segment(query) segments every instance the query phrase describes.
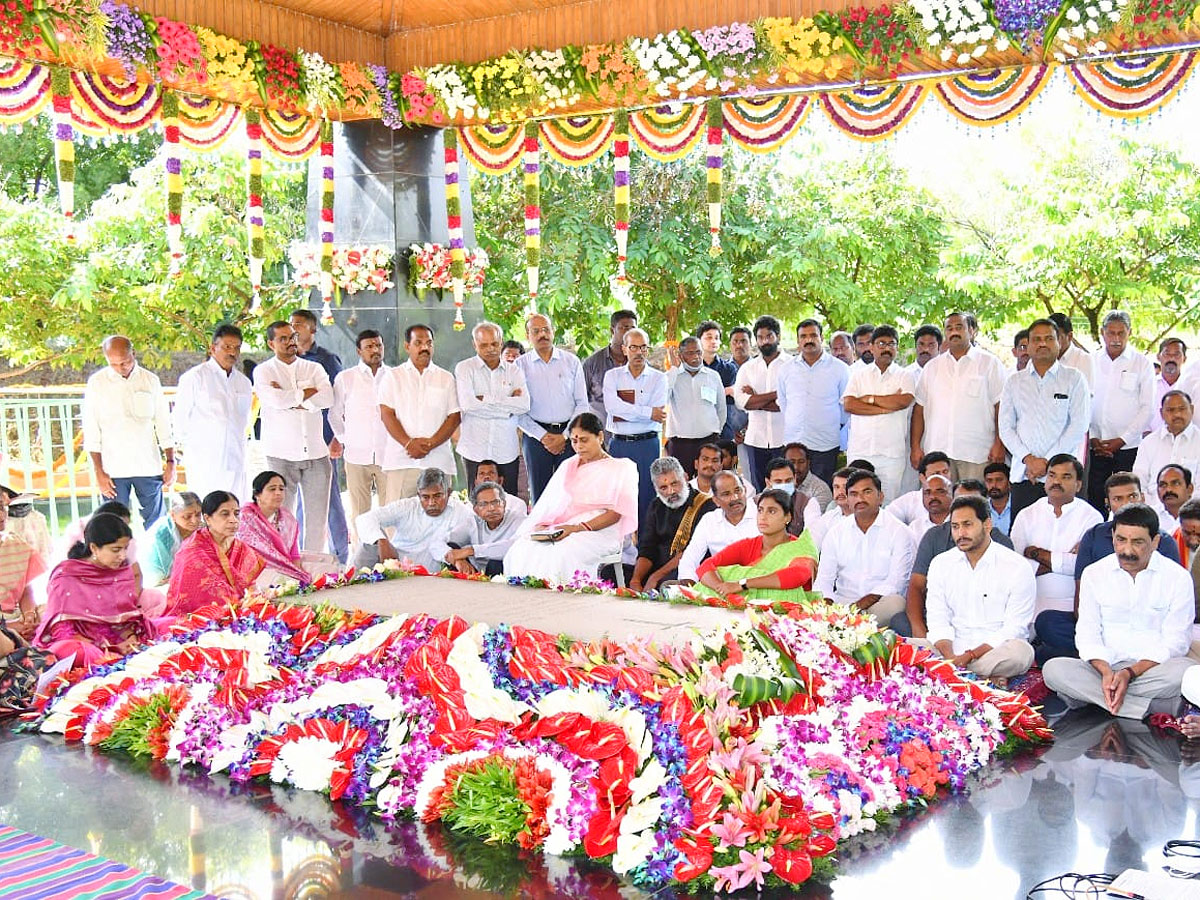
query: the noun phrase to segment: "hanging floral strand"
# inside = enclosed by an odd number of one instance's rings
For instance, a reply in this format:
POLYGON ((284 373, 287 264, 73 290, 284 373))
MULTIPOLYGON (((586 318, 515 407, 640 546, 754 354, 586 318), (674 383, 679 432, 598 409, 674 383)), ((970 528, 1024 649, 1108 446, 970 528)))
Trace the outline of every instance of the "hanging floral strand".
POLYGON ((245 114, 247 145, 247 179, 248 201, 247 217, 249 264, 252 288, 252 311, 257 310, 261 302, 262 277, 265 258, 265 225, 263 209, 263 162, 262 147, 263 135, 260 110, 247 108, 245 114))
POLYGON ((465 271, 466 271, 459 184, 458 140, 456 128, 444 128, 444 173, 452 283, 455 307, 454 330, 463 330, 465 326, 462 311, 463 307, 465 271))
POLYGON ((539 125, 533 121, 525 124, 524 153, 524 186, 526 269, 531 310, 536 310, 539 282, 540 252, 541 243, 540 230, 541 209, 540 204, 540 158, 539 125))
POLYGON ((720 238, 722 209, 723 121, 723 100, 709 100, 707 107, 707 195, 711 244, 708 253, 714 257, 719 256, 721 252, 720 238))
POLYGON ((334 171, 332 122, 326 119, 322 121, 320 128, 320 157, 322 173, 320 224, 321 234, 321 276, 320 280, 323 305, 321 315, 322 324, 331 326, 334 322, 331 305, 333 290, 334 195, 334 171))
POLYGON ((615 113, 615 130, 613 143, 614 165, 615 233, 617 246, 617 282, 619 287, 624 288, 627 282, 626 273, 627 249, 630 211, 630 161, 629 157, 630 143, 628 112, 622 110, 615 113))
POLYGON ((61 211, 67 222, 66 240, 72 243, 75 239, 73 216, 74 212, 74 188, 75 172, 74 131, 71 114, 71 94, 70 71, 64 68, 51 68, 52 105, 54 118, 54 144, 60 204, 61 211))
POLYGON ((165 162, 167 199, 167 242, 170 256, 169 275, 173 278, 179 277, 182 271, 183 251, 181 218, 182 210, 182 183, 180 147, 179 105, 178 96, 174 92, 163 90, 161 100, 161 115, 164 131, 164 143, 166 150, 165 162))

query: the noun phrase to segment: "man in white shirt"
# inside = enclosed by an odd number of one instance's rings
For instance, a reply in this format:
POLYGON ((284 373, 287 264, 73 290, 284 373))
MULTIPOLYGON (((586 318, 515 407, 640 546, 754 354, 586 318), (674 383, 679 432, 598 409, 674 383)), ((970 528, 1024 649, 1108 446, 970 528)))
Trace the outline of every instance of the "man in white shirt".
POLYGON ((1169 463, 1158 473, 1156 485, 1157 504, 1152 505, 1159 517, 1163 530, 1172 535, 1179 527, 1178 515, 1182 506, 1192 498, 1194 490, 1192 470, 1185 466, 1175 463, 1169 463))
POLYGON ((679 346, 680 365, 667 372, 668 389, 666 430, 667 434, 666 454, 677 459, 690 479, 695 474, 697 457, 701 446, 718 439, 724 427, 727 415, 724 388, 719 372, 704 364, 699 338, 688 336, 682 339, 679 346))
POLYGON ((381 416, 389 437, 384 453, 383 467, 387 481, 387 495, 393 500, 415 496, 422 468, 436 466, 453 479, 458 469, 449 440, 461 421, 454 376, 434 363, 434 329, 424 323, 406 326, 404 347, 409 359, 390 371, 377 389, 381 416))
POLYGON ((839 403, 849 379, 849 366, 823 350, 821 324, 814 319, 804 319, 796 326, 799 355, 788 361, 779 372, 777 382, 777 402, 784 425, 784 439, 791 444, 802 444, 808 448, 809 464, 820 480, 827 482, 832 476, 841 444, 841 431, 849 417, 839 403))
POLYGON ((1125 311, 1111 310, 1104 316, 1101 335, 1105 346, 1091 353, 1094 378, 1094 394, 1092 406, 1089 447, 1088 501, 1099 510, 1105 511, 1105 485, 1108 477, 1117 471, 1131 471, 1154 407, 1154 369, 1150 359, 1130 346, 1131 320, 1125 311))
POLYGON ((530 405, 524 374, 517 365, 501 360, 502 330, 494 323, 481 321, 471 330, 476 356, 460 361, 455 368, 454 376, 461 419, 461 429, 457 449, 465 464, 468 484, 474 484, 477 465, 481 459, 493 459, 499 466, 501 482, 509 492, 517 492, 519 446, 517 426, 518 417, 528 413, 530 405))
POLYGON ((1022 510, 1017 516, 1010 534, 1014 550, 1025 557, 1031 570, 1037 577, 1037 613, 1050 609, 1070 611, 1074 605, 1074 577, 1077 550, 1080 540, 1088 529, 1102 521, 1101 513, 1076 496, 1082 485, 1083 467, 1072 455, 1063 453, 1049 459, 1045 483, 1046 496, 1022 510))
MULTIPOLYGON (((1194 407, 1189 395, 1180 390, 1171 390, 1163 395, 1160 412, 1164 425, 1143 438, 1138 448, 1132 470, 1147 487, 1156 484, 1159 474, 1165 466, 1173 463, 1181 465, 1193 471, 1200 471, 1200 428, 1193 421, 1194 407)), ((1161 504, 1150 498, 1150 505, 1162 514, 1161 504)), ((1154 491, 1146 491, 1153 497, 1154 491)))
POLYGON ((1148 427, 1151 433, 1164 426, 1160 411, 1164 395, 1169 391, 1177 389, 1188 391, 1190 397, 1192 384, 1195 380, 1195 374, 1189 367, 1187 380, 1183 377, 1187 354, 1187 344, 1180 338, 1172 336, 1160 341, 1157 357, 1160 371, 1155 380, 1155 393, 1154 410, 1148 427))
POLYGON ((356 348, 360 363, 338 373, 333 383, 334 399, 329 415, 330 425, 343 450, 352 521, 372 506, 372 489, 378 495, 380 506, 391 502, 382 465, 388 436, 379 411, 378 390, 392 368, 383 363, 384 345, 382 335, 374 329, 365 329, 356 335, 356 348))
POLYGON ((1130 504, 1113 516, 1113 553, 1088 566, 1081 576, 1079 613, 1076 638, 1080 659, 1062 657, 1048 661, 1043 670, 1046 684, 1072 709, 1093 704, 1118 717, 1140 719, 1151 712, 1177 713, 1183 675, 1195 662, 1187 657, 1195 608, 1193 589, 1188 570, 1155 552, 1159 539, 1159 521, 1154 511, 1142 504, 1130 504))
POLYGON ((704 559, 737 541, 758 536, 756 506, 753 499, 747 496, 742 480, 733 471, 721 470, 712 480, 712 498, 718 509, 704 514, 696 525, 689 542, 679 560, 678 580, 695 582, 697 568, 704 559))
POLYGON ((882 508, 883 496, 878 475, 858 469, 849 475, 846 482, 847 499, 854 513, 834 526, 825 537, 813 589, 828 599, 853 606, 859 611, 872 613, 885 628, 891 617, 905 608, 905 594, 915 548, 909 531, 882 508))
POLYGON ((1006 679, 1027 672, 1035 657, 1028 638, 1034 614, 1036 587, 1033 572, 1023 564, 1020 555, 992 540, 989 505, 982 496, 965 496, 954 499, 950 513, 950 527, 956 548, 935 557, 929 565, 926 602, 927 639, 944 658, 983 677, 1006 679))
POLYGON ((898 346, 898 334, 892 326, 879 326, 873 331, 871 341, 872 362, 852 373, 842 398, 842 404, 851 417, 847 457, 868 459, 873 465, 882 485, 884 498, 890 500, 900 496, 902 480, 909 457, 908 446, 908 409, 912 405, 916 388, 912 375, 901 367, 893 365, 898 346))
POLYGON ((626 365, 608 370, 604 375, 602 396, 608 418, 606 430, 610 436, 608 451, 614 457, 631 459, 637 466, 639 474, 639 522, 656 496, 650 466, 660 456, 662 423, 666 420, 667 379, 664 373, 647 365, 650 339, 644 330, 635 327, 624 334, 624 351, 627 361, 626 365))
POLYGON ((952 483, 948 476, 935 474, 927 476, 921 490, 923 506, 921 515, 908 524, 908 528, 913 538, 914 546, 919 546, 921 539, 929 529, 946 521, 950 511, 953 489, 952 483))
POLYGON ((951 465, 948 455, 940 451, 932 451, 923 455, 916 467, 920 487, 915 490, 909 491, 887 502, 886 510, 904 524, 910 524, 924 515, 922 489, 926 481, 934 475, 940 475, 950 479, 951 465))
POLYGON ((1094 389, 1092 358, 1089 352, 1074 342, 1073 331, 1073 324, 1070 318, 1064 313, 1053 313, 1048 318, 1057 327, 1057 357, 1062 364, 1076 369, 1082 374, 1090 390, 1094 389))
POLYGON ((207 361, 184 372, 179 378, 173 408, 176 435, 184 457, 186 486, 202 498, 214 490, 231 491, 243 502, 249 499, 245 457, 252 402, 252 384, 238 366, 243 340, 242 332, 235 325, 223 324, 214 332, 207 361))
POLYGON ((910 428, 911 462, 917 468, 924 451, 945 451, 951 461, 951 478, 956 481, 966 478, 982 479, 986 463, 1004 461, 1006 453, 997 431, 999 403, 1007 376, 999 358, 973 345, 977 332, 970 323, 974 319, 963 313, 953 313, 945 318, 945 352, 929 361, 922 371, 917 385, 910 428))
POLYGON ((432 572, 438 571, 444 564, 452 544, 461 547, 469 546, 474 536, 473 514, 467 506, 450 494, 451 478, 441 468, 431 467, 418 472, 416 495, 368 510, 356 519, 356 529, 362 544, 354 565, 360 568, 368 568, 388 559, 405 559, 432 572), (392 530, 391 540, 384 531, 388 529, 392 530))
POLYGON ((943 352, 944 335, 940 328, 932 324, 922 324, 914 334, 914 347, 915 355, 914 362, 907 367, 918 382, 929 362, 943 352))
POLYGON ((760 355, 749 360, 740 367, 735 382, 734 402, 737 407, 747 412, 748 422, 744 443, 748 453, 750 465, 746 475, 755 487, 762 485, 766 476, 765 467, 770 460, 780 454, 784 445, 784 421, 777 402, 777 383, 784 367, 790 363, 781 353, 779 347, 781 328, 779 320, 772 316, 760 316, 754 323, 755 338, 760 355))
POLYGON ((805 523, 818 549, 822 546, 823 539, 830 529, 844 518, 854 515, 847 496, 845 487, 848 476, 856 470, 848 465, 834 473, 832 484, 832 502, 815 522, 805 523))
POLYGON ((527 515, 524 505, 513 507, 507 504, 505 491, 502 485, 492 479, 475 484, 470 493, 474 516, 469 542, 459 547, 451 547, 444 556, 445 565, 465 574, 483 573, 489 576, 503 575, 503 557, 514 541, 527 515))
POLYGON ((268 468, 282 474, 286 484, 288 508, 294 510, 298 493, 303 499, 305 514, 302 550, 325 553, 331 470, 328 446, 325 441, 322 411, 329 408, 333 401, 333 390, 325 370, 319 363, 299 358, 299 347, 294 328, 288 322, 276 321, 267 327, 267 340, 275 356, 257 364, 252 384, 261 404, 262 442, 268 468))
POLYGON ((162 513, 162 494, 175 480, 174 446, 169 407, 158 376, 138 366, 132 344, 126 336, 113 335, 103 339, 102 350, 108 365, 88 377, 83 397, 82 422, 85 450, 90 456, 98 490, 105 499, 115 499, 128 507, 131 492, 136 493, 144 525, 147 530, 162 513))

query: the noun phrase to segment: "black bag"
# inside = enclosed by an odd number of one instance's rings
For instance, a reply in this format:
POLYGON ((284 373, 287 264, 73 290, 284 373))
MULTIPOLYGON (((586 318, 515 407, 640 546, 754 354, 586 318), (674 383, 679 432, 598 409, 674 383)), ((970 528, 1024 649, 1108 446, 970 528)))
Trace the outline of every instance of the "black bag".
POLYGON ((0 718, 26 712, 32 708, 38 681, 42 674, 54 664, 54 658, 45 651, 32 647, 19 635, 9 629, 0 620, 0 633, 13 644, 14 649, 0 658, 0 718))

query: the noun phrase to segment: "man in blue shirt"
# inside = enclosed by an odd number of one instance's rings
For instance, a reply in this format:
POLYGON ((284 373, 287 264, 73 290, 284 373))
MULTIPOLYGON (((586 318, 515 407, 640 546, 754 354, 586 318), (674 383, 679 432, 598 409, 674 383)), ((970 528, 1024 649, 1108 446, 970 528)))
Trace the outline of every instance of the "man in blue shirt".
MULTIPOLYGON (((1034 627, 1038 643, 1035 648, 1037 664, 1042 665, 1048 660, 1058 657, 1074 657, 1078 655, 1075 644, 1075 633, 1079 604, 1079 585, 1084 570, 1093 563, 1114 553, 1112 517, 1122 508, 1133 503, 1145 503, 1139 477, 1129 472, 1116 472, 1105 481, 1105 490, 1110 519, 1094 526, 1084 533, 1078 545, 1075 573, 1075 608, 1073 612, 1046 610, 1036 617, 1034 627)), ((1177 564, 1181 564, 1176 539, 1161 530, 1157 552, 1177 564)))
POLYGON ((638 327, 624 333, 623 351, 628 363, 608 370, 604 375, 602 397, 607 416, 606 430, 610 436, 608 451, 614 457, 631 459, 636 463, 639 473, 639 523, 643 519, 655 495, 655 489, 650 467, 661 454, 661 434, 666 415, 668 383, 664 373, 647 365, 647 358, 650 347, 648 334, 638 327))
POLYGON ((726 420, 719 435, 720 439, 732 439, 734 435, 733 428, 729 420, 729 411, 736 409, 733 400, 733 387, 739 367, 731 360, 724 359, 718 355, 720 350, 722 334, 720 325, 713 320, 705 320, 695 329, 694 335, 700 342, 704 365, 714 370, 720 377, 724 387, 727 410, 726 420))

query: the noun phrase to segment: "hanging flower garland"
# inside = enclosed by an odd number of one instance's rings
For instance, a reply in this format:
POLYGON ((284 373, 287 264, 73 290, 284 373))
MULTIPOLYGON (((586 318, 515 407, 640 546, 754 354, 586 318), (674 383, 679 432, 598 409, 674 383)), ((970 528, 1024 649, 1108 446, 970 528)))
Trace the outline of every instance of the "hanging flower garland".
POLYGON ((617 285, 622 291, 627 285, 626 268, 628 235, 630 212, 630 142, 628 113, 622 110, 615 113, 615 133, 613 143, 614 175, 615 229, 617 249, 617 285))
POLYGON ((252 291, 252 310, 257 310, 261 302, 261 290, 263 269, 265 261, 265 224, 263 208, 263 170, 261 113, 257 109, 246 108, 245 113, 247 144, 247 187, 248 197, 247 218, 249 263, 252 291))
POLYGON ((60 205, 62 213, 67 222, 66 240, 73 242, 75 238, 73 218, 74 212, 74 189, 75 171, 74 132, 71 113, 71 90, 70 71, 64 68, 56 67, 51 70, 52 105, 55 125, 54 144, 60 205))
MULTIPOLYGON (((451 255, 448 247, 442 244, 426 242, 411 244, 409 248, 409 286, 420 299, 424 299, 424 292, 431 289, 440 291, 453 287, 451 255)), ((482 290, 490 260, 484 248, 476 247, 468 253, 464 253, 464 290, 474 293, 482 290)))
POLYGON ((167 198, 167 240, 170 257, 169 277, 176 278, 181 275, 184 252, 182 240, 182 183, 180 149, 179 104, 177 95, 170 91, 163 91, 161 101, 161 112, 166 152, 165 163, 167 198))
POLYGON ((320 152, 322 176, 320 220, 321 240, 321 284, 322 304, 321 321, 323 325, 333 325, 331 302, 334 287, 333 276, 334 204, 334 165, 332 123, 327 119, 322 121, 320 128, 320 152))
MULTIPOLYGON (((343 293, 352 295, 367 290, 383 293, 395 285, 390 279, 393 249, 382 245, 353 245, 335 248, 332 253, 331 276, 335 298, 343 293)), ((288 253, 293 283, 304 288, 319 289, 326 273, 322 271, 321 246, 298 242, 289 246, 288 253)))
POLYGON ((524 125, 524 184, 526 270, 531 307, 535 309, 538 295, 541 239, 540 232, 541 209, 540 204, 540 160, 539 125, 533 121, 524 125))
POLYGON ((722 207, 723 126, 724 117, 722 100, 717 99, 707 101, 707 152, 706 163, 707 185, 706 183, 711 243, 708 253, 714 257, 719 256, 721 252, 720 238, 722 207))
POLYGON ((454 330, 459 331, 465 328, 462 311, 464 295, 465 261, 459 182, 458 142, 456 128, 444 129, 444 170, 447 219, 451 265, 450 269, 455 307, 454 330))

